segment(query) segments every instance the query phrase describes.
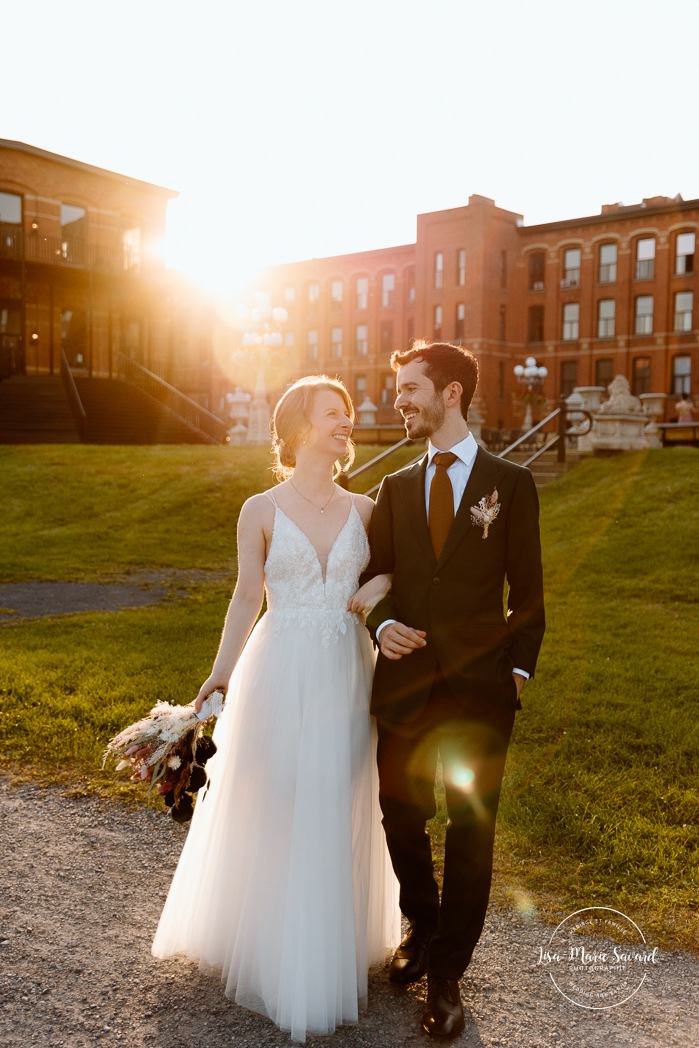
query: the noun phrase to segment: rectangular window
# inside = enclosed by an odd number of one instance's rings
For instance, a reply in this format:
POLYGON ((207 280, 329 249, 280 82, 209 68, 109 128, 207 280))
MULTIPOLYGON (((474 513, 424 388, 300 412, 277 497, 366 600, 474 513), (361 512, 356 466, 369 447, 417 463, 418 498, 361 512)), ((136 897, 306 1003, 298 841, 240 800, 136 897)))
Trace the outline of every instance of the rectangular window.
POLYGON ((316 282, 311 282, 308 286, 308 302, 312 304, 318 301, 320 297, 320 285, 316 282))
POLYGON ((394 303, 395 281, 395 274, 391 273, 387 273, 382 276, 382 308, 391 308, 394 303))
POLYGON ((382 406, 392 405, 395 398, 395 376, 391 373, 384 373, 381 379, 381 388, 380 401, 382 406))
POLYGON ((286 332, 284 336, 284 344, 288 349, 293 349, 295 342, 295 337, 293 332, 286 332))
POLYGON ((540 305, 528 307, 528 320, 527 339, 528 343, 541 342, 544 340, 544 307, 540 305))
POLYGON ((20 195, 6 192, 0 192, 0 227, 11 226, 21 226, 22 218, 22 198, 20 195))
POLYGON ((435 254, 434 265, 434 288, 438 290, 443 288, 443 279, 444 257, 442 252, 438 252, 435 254))
POLYGON ((577 385, 578 363, 575 359, 566 361, 561 361, 560 370, 560 391, 562 396, 566 397, 570 395, 577 385))
POLYGON ((369 281, 368 277, 359 277, 356 281, 356 306, 357 310, 364 310, 368 308, 369 286, 369 281))
POLYGON ((368 355, 368 326, 364 324, 356 325, 355 336, 355 355, 362 357, 368 355))
POLYGON ((443 309, 441 305, 436 305, 434 309, 433 337, 438 340, 442 338, 443 309))
POLYGON ((598 278, 600 283, 612 283, 616 282, 617 276, 617 245, 613 243, 609 243, 600 245, 599 254, 599 274, 598 278))
POLYGON ((506 307, 504 304, 500 306, 500 314, 499 337, 500 341, 506 341, 506 307))
POLYGON ((341 327, 331 327, 331 355, 333 359, 342 359, 343 341, 343 331, 341 327))
POLYGON ((393 341, 393 325, 392 321, 382 321, 380 327, 380 346, 382 354, 388 354, 392 352, 394 348, 393 341))
POLYGON ((602 387, 608 387, 612 380, 613 376, 613 362, 612 358, 602 358, 595 361, 595 385, 602 387))
POLYGON ((500 282, 500 287, 504 290, 507 286, 507 252, 504 250, 501 251, 500 282))
POLYGON ((673 357, 672 380, 672 387, 671 391, 672 395, 683 396, 689 396, 691 393, 691 357, 684 354, 673 357))
POLYGON ((635 357, 632 362, 632 387, 631 392, 635 396, 650 392, 651 380, 651 361, 649 357, 635 357))
POLYGON ((563 277, 561 281, 561 287, 579 287, 580 279, 581 253, 580 248, 569 248, 564 251, 563 260, 563 277))
POLYGON ((140 271, 141 253, 141 232, 139 227, 133 227, 125 230, 122 235, 123 269, 136 272, 140 271))
POLYGON ((295 287, 291 285, 286 285, 284 292, 284 299, 286 303, 290 305, 294 303, 296 295, 295 287))
POLYGON ((457 250, 456 259, 456 282, 457 286, 461 287, 465 286, 466 280, 466 250, 462 248, 457 250))
POLYGON ((645 295, 643 296, 638 296, 635 301, 635 312, 634 333, 638 335, 651 334, 653 330, 653 295, 645 295))
POLYGON ((364 375, 357 375, 355 378, 355 402, 358 406, 364 400, 367 394, 367 377, 364 375))
POLYGON ((457 303, 456 306, 455 329, 455 339, 463 339, 465 330, 465 318, 466 308, 464 303, 457 303))
POLYGON ((4 192, 0 192, 0 257, 11 258, 19 258, 21 254, 22 207, 22 197, 16 194, 4 192))
POLYGON ((563 324, 562 337, 564 341, 573 341, 579 338, 579 303, 566 303, 563 307, 563 324))
POLYGON ((535 252, 529 255, 529 289, 537 291, 544 290, 545 262, 545 252, 535 252))
POLYGON ((601 339, 609 338, 613 338, 615 334, 615 300, 611 299, 603 299, 598 302, 598 324, 597 337, 601 339))
POLYGON ((505 395, 505 377, 506 373, 504 361, 498 361, 498 396, 501 400, 505 395))
POLYGON ((415 274, 413 269, 409 269, 406 273, 405 279, 406 297, 408 305, 411 305, 415 303, 416 296, 415 279, 415 274))
POLYGON ((655 243, 655 238, 641 238, 636 243, 636 268, 635 273, 636 279, 652 279, 654 275, 655 243))
POLYGON ((674 330, 677 332, 687 332, 692 330, 693 298, 693 291, 684 291, 675 293, 674 322, 674 330))
POLYGON ((695 272, 694 271, 695 239, 695 232, 679 233, 676 239, 676 254, 675 273, 678 275, 683 275, 695 272))
POLYGON ((343 281, 339 279, 337 280, 333 280, 331 284, 330 295, 331 304, 338 305, 342 303, 343 299, 343 281))
POLYGON ((307 333, 307 355, 310 360, 318 360, 318 333, 317 329, 309 329, 307 333))
POLYGON ((414 318, 411 317, 407 319, 406 326, 406 333, 408 345, 411 345, 415 337, 415 323, 414 318))
POLYGON ((86 228, 86 211, 81 207, 62 204, 61 209, 61 256, 66 261, 78 264, 84 264, 85 260, 86 228))

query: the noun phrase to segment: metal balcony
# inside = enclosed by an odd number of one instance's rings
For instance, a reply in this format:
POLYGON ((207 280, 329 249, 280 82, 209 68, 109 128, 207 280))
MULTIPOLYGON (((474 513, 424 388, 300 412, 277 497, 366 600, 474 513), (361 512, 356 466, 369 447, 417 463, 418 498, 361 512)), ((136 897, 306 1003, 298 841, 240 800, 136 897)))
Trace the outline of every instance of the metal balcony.
POLYGON ((54 265, 66 268, 81 269, 113 273, 127 271, 138 272, 140 268, 140 259, 137 253, 125 246, 110 246, 91 243, 78 239, 67 239, 4 231, 0 237, 0 259, 5 259, 54 265))

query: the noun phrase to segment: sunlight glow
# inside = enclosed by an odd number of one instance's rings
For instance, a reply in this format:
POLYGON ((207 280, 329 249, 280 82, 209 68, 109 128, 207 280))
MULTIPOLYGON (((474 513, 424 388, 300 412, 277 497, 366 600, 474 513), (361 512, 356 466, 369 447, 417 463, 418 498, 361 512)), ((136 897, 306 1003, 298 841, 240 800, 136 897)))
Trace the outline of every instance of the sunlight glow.
POLYGON ((454 783, 457 787, 469 792, 472 788, 475 780, 475 775, 472 769, 464 767, 454 774, 454 783))

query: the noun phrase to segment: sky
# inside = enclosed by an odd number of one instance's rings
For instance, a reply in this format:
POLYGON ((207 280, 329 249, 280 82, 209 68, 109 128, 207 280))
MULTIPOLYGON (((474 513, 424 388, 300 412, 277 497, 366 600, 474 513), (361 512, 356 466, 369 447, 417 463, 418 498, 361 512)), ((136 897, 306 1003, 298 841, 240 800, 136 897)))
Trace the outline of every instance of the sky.
POLYGON ((266 265, 415 242, 416 214, 465 205, 471 193, 485 195, 531 224, 598 213, 603 202, 634 203, 653 195, 699 197, 699 135, 694 124, 699 2, 690 0, 589 0, 584 4, 552 0, 285 0, 40 0, 17 5, 5 0, 3 74, 6 90, 0 116, 0 135, 179 191, 180 197, 169 205, 167 260, 211 290, 232 295, 266 265))

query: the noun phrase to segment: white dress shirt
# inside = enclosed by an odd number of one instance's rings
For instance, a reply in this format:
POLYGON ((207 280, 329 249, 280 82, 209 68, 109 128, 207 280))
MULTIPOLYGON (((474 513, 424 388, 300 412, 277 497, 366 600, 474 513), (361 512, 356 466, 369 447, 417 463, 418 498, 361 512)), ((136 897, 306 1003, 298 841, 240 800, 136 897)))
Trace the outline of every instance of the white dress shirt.
MULTIPOLYGON (((451 453, 457 456, 456 460, 448 467, 447 473, 453 489, 454 505, 454 514, 456 515, 469 479, 479 446, 470 432, 464 439, 449 449, 451 453)), ((436 469, 433 459, 441 451, 428 441, 428 461, 425 474, 425 500, 428 519, 429 519, 429 506, 430 488, 436 469)), ((379 627, 376 632, 376 637, 378 642, 382 630, 397 619, 386 619, 379 627)), ((512 671, 528 679, 530 675, 525 671, 516 667, 512 671)))

